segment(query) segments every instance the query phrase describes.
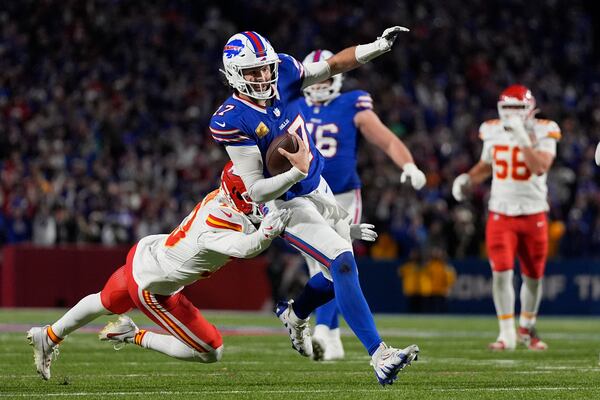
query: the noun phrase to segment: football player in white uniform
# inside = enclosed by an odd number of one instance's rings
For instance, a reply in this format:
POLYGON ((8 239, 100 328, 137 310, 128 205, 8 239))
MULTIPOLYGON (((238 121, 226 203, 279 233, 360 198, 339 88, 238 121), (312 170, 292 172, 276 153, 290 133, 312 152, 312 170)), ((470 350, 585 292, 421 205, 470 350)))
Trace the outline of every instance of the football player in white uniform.
POLYGON ((160 334, 139 329, 129 317, 121 315, 117 322, 111 322, 100 332, 100 339, 121 343, 132 343, 144 348, 151 349, 182 360, 210 363, 218 361, 221 357, 223 349, 221 334, 180 291, 185 287, 200 279, 207 278, 232 258, 253 258, 268 247, 273 239, 283 231, 290 218, 289 212, 285 210, 269 212, 263 219, 259 205, 250 200, 241 178, 234 174, 232 162, 228 162, 221 175, 221 187, 206 196, 171 234, 152 235, 142 238, 129 252, 125 265, 116 270, 108 280, 101 292, 89 295, 83 299, 52 325, 31 328, 26 335, 33 348, 36 368, 43 379, 49 379, 52 358, 57 352, 58 346, 67 335, 102 315, 122 314, 136 307, 170 334, 160 334), (259 223, 258 230, 252 223, 259 223))
POLYGON ((500 328, 498 339, 488 346, 493 350, 514 350, 518 341, 532 350, 544 350, 548 347, 537 335, 535 325, 542 294, 542 284, 548 249, 548 231, 546 214, 548 210, 546 178, 555 156, 557 143, 561 135, 559 127, 554 121, 535 118, 535 100, 529 89, 521 85, 512 85, 503 91, 498 102, 499 119, 484 122, 480 129, 480 136, 483 141, 481 160, 467 172, 457 177, 453 183, 452 192, 456 201, 463 201, 468 187, 484 182, 491 174, 492 178, 491 194, 488 206, 489 212, 486 228, 486 246, 493 274, 493 297, 500 328), (518 331, 514 319, 515 293, 513 285, 513 272, 515 255, 519 258, 522 281, 520 296, 521 308, 518 331))

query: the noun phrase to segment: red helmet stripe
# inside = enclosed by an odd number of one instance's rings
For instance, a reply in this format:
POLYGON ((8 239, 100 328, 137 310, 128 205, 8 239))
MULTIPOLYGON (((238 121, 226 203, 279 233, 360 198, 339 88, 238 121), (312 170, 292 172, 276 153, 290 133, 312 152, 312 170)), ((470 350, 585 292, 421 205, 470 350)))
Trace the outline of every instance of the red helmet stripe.
POLYGON ((313 62, 317 62, 320 61, 320 57, 321 57, 322 50, 318 49, 319 50, 315 50, 313 58, 313 62))
POLYGON ((259 36, 254 32, 250 31, 243 32, 243 34, 252 41, 252 43, 257 57, 262 57, 266 55, 266 51, 265 48, 262 43, 259 36))

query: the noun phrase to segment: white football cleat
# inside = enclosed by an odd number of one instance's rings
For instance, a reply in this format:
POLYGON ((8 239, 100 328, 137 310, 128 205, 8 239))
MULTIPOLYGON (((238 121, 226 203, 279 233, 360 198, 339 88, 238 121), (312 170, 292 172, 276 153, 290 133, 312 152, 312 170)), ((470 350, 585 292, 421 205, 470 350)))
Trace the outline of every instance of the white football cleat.
POLYGON ((373 367, 377 378, 379 382, 382 386, 388 385, 392 385, 397 378, 397 375, 402 369, 411 364, 411 362, 418 359, 419 347, 414 344, 402 349, 397 349, 389 347, 384 343, 382 342, 379 347, 373 355, 370 363, 373 367))
POLYGON ((282 301, 277 304, 274 311, 277 316, 283 323, 287 329, 292 343, 292 347, 305 357, 309 357, 313 355, 313 350, 310 331, 309 318, 303 319, 298 318, 294 312, 292 306, 293 300, 287 301, 289 302, 282 301))
POLYGON ((313 356, 313 360, 318 361, 331 361, 343 359, 345 354, 342 342, 340 336, 340 332, 339 328, 331 329, 327 326, 319 323, 315 328, 312 335, 313 356))
POLYGON ((511 334, 507 335, 500 334, 496 340, 496 341, 488 344, 488 349, 494 351, 511 351, 515 350, 516 346, 517 339, 516 338, 516 334, 511 334))
POLYGON ((46 331, 49 325, 42 327, 32 327, 27 333, 27 337, 29 344, 33 347, 34 357, 34 361, 38 374, 45 380, 49 380, 51 376, 50 368, 52 360, 57 358, 59 354, 58 345, 52 346, 50 345, 46 331))
POLYGON ((115 342, 114 349, 119 351, 123 346, 125 344, 133 342, 134 337, 139 331, 139 329, 130 317, 124 315, 120 315, 117 321, 110 322, 99 332, 99 339, 102 341, 108 341, 115 342))

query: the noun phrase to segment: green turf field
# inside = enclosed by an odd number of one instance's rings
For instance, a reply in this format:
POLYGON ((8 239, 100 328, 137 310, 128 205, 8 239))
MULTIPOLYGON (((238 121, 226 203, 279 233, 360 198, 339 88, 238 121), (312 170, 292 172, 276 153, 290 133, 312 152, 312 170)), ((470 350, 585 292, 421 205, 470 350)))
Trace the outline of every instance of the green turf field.
MULTIPOLYGON (((225 353, 222 362, 207 365, 174 360, 160 354, 130 345, 119 351, 114 351, 109 343, 99 342, 94 333, 74 333, 61 346, 61 355, 53 364, 51 381, 42 381, 35 372, 31 349, 26 343, 25 332, 9 332, 21 328, 18 324, 38 324, 51 322, 61 314, 61 310, 0 310, 0 398, 105 399, 226 399, 338 399, 374 399, 403 398, 422 400, 435 399, 600 399, 600 319, 544 318, 537 325, 551 349, 544 353, 535 353, 522 349, 508 353, 493 353, 486 350, 487 343, 495 338, 496 322, 494 317, 437 317, 376 316, 377 324, 387 344, 403 347, 416 342, 421 348, 420 359, 401 373, 397 383, 382 389, 378 384, 361 345, 347 330, 343 338, 347 354, 345 361, 316 363, 302 357, 293 351, 277 320, 269 314, 206 312, 205 316, 219 327, 231 332, 236 328, 266 328, 275 330, 265 334, 229 334, 224 337, 225 353)), ((152 324, 143 316, 132 312, 133 319, 143 326, 152 324)), ((95 321, 94 327, 100 328, 108 319, 95 321)))

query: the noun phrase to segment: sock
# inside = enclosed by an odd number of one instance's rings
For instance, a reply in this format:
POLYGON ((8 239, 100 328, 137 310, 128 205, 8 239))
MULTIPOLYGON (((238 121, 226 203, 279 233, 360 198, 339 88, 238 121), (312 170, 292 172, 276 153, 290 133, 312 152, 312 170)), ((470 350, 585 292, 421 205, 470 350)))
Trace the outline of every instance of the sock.
POLYGON ((317 308, 315 312, 316 316, 316 324, 320 324, 325 325, 330 329, 335 329, 339 327, 338 309, 336 300, 334 299, 327 303, 317 308))
POLYGON ((538 279, 535 279, 522 275, 522 281, 520 293, 521 311, 519 322, 519 325, 524 328, 531 329, 535 324, 542 296, 543 290, 542 278, 538 279))
POLYGON ((144 330, 140 330, 133 339, 133 343, 143 348, 150 349, 181 360, 188 361, 196 361, 208 363, 218 361, 221 357, 223 346, 211 352, 201 353, 193 349, 171 335, 160 334, 144 330))
POLYGON ((352 253, 348 251, 341 254, 332 262, 330 269, 333 277, 333 281, 337 303, 341 312, 349 326, 371 355, 376 351, 382 341, 375 326, 374 320, 362 291, 359 283, 357 266, 352 253))
POLYGON ((493 270, 493 298, 499 323, 500 332, 500 336, 504 336, 510 338, 515 337, 516 333, 514 323, 514 317, 515 295, 513 283, 514 270, 508 270, 499 272, 493 270))
POLYGON ((328 302, 334 298, 334 287, 333 283, 324 277, 323 273, 318 273, 309 279, 302 292, 297 299, 294 300, 293 306, 293 310, 297 317, 301 319, 305 319, 318 307, 328 302))
POLYGON ((103 307, 99 293, 95 293, 87 296, 82 299, 73 307, 69 310, 57 321, 48 328, 48 336, 52 346, 61 342, 64 337, 102 315, 108 315, 112 313, 103 307))

